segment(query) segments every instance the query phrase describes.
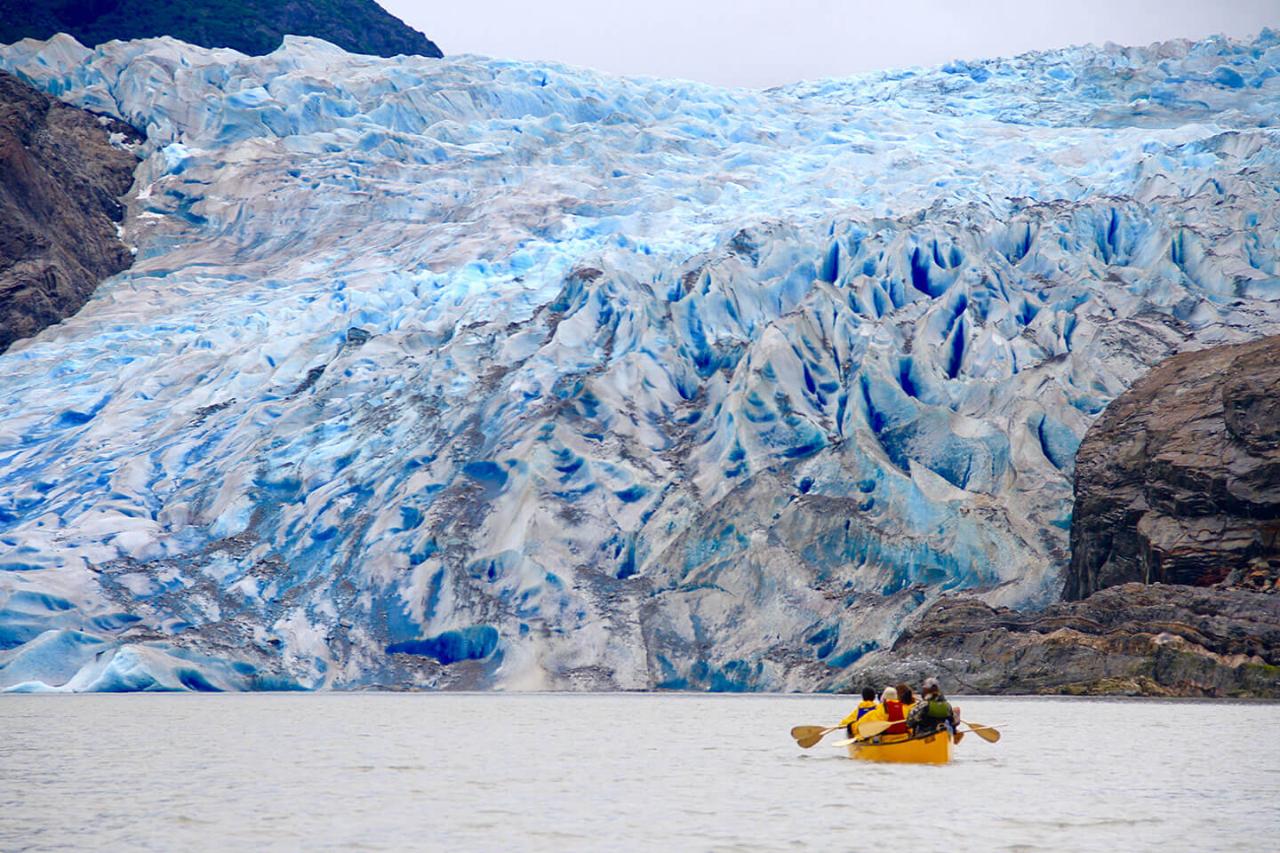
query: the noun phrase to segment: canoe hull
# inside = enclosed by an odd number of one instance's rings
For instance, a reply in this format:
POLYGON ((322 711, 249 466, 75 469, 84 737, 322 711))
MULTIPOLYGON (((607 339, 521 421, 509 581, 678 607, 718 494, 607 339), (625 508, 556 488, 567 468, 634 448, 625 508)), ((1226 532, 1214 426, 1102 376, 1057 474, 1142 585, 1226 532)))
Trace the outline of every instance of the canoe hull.
POLYGON ((848 745, 849 757, 860 760, 893 763, 930 764, 946 764, 951 761, 953 745, 950 733, 943 731, 923 738, 917 738, 891 743, 857 743, 848 745))

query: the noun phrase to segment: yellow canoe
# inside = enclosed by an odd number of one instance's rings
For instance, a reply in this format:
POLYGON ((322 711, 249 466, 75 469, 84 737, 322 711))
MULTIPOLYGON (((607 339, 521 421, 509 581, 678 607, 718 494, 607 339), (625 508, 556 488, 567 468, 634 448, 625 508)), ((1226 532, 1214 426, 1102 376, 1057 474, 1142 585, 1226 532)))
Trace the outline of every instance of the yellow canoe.
POLYGON ((848 745, 849 757, 856 759, 870 761, 898 763, 944 764, 951 761, 953 745, 950 734, 944 730, 927 736, 888 743, 861 742, 848 745))

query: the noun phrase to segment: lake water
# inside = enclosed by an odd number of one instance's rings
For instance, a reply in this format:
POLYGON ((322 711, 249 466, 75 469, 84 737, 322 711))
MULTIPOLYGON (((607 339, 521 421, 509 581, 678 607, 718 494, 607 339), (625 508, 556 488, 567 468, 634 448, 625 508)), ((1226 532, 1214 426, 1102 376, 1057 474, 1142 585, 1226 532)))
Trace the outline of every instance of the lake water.
POLYGON ((847 697, 816 696, 339 694, 0 696, 0 850, 88 849, 195 850, 398 849, 473 850, 888 850, 1091 851, 1280 850, 1280 705, 1199 702, 957 698, 967 719, 1002 726, 1004 738, 994 745, 968 735, 948 767, 881 765, 852 761, 829 743, 801 751, 786 733, 795 724, 831 724, 852 705, 847 697))

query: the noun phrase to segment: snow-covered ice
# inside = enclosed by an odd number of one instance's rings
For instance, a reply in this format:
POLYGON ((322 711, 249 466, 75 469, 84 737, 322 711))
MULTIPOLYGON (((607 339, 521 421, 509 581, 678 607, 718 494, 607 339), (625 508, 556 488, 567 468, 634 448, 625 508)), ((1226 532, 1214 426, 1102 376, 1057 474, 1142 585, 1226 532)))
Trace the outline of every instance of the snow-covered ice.
POLYGON ((782 689, 831 687, 862 653, 885 646, 942 591, 968 587, 996 604, 1036 607, 1056 597, 1066 559, 1074 450, 1092 419, 1151 365, 1177 351, 1280 332, 1280 35, 1265 30, 1257 39, 1066 50, 754 91, 610 76, 556 65, 470 57, 373 59, 297 37, 263 58, 157 39, 84 48, 66 36, 0 48, 0 65, 73 104, 123 119, 147 133, 124 228, 137 264, 104 284, 83 311, 0 357, 0 690, 63 690, 417 687, 782 689))

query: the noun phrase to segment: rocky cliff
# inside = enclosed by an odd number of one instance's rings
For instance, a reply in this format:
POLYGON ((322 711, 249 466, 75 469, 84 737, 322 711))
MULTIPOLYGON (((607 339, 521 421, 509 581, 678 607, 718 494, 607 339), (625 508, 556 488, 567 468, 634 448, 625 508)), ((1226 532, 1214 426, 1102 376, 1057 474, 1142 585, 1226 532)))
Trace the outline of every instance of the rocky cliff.
POLYGON ((125 124, 61 104, 5 72, 0 72, 0 351, 79 310, 102 279, 129 267, 133 257, 118 236, 118 223, 123 220, 124 209, 117 199, 129 189, 137 159, 127 146, 139 136, 125 124))
POLYGON ((1077 457, 1071 562, 1063 597, 1079 600, 1104 587, 1134 581, 1206 586, 1225 581, 1272 588, 1280 575, 1280 336, 1250 343, 1182 354, 1164 361, 1126 393, 1117 398, 1086 434, 1077 457))
POLYGON ((1165 360, 1113 402, 1087 432, 1076 457, 1071 565, 1062 602, 1037 613, 992 607, 971 596, 946 598, 928 610, 891 650, 864 659, 848 684, 885 683, 939 672, 961 691, 997 693, 1112 693, 1196 696, 1280 696, 1280 456, 1280 336, 1181 354, 1165 360))
POLYGON ((371 0, 212 0, 200 3, 167 3, 154 0, 0 0, 0 43, 12 43, 24 38, 46 39, 59 32, 68 33, 85 45, 92 46, 116 39, 127 40, 168 35, 188 43, 209 47, 229 47, 251 55, 263 55, 279 47, 285 34, 318 37, 351 52, 389 57, 400 54, 439 57, 443 54, 434 43, 371 0))

